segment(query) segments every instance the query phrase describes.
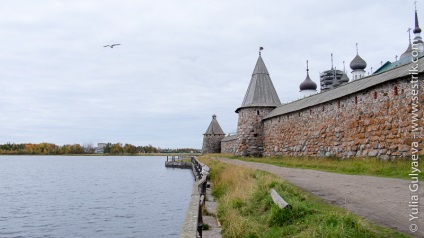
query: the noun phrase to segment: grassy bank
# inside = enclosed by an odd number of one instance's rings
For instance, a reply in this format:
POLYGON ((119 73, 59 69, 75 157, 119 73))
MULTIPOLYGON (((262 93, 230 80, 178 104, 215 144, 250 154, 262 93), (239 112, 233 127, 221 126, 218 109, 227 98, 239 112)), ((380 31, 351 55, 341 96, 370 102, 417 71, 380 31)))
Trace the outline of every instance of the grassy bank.
POLYGON ((329 205, 321 199, 296 187, 285 181, 271 174, 261 171, 256 171, 230 165, 211 159, 207 155, 199 158, 202 162, 207 164, 211 169, 211 179, 214 185, 213 192, 218 202, 218 215, 223 227, 223 237, 237 238, 248 237, 353 237, 410 237, 389 229, 377 226, 343 209, 329 205), (286 209, 282 210, 273 203, 269 192, 272 187, 292 206, 291 210, 286 209))
MULTIPOLYGON (((283 167, 311 169, 323 171, 347 174, 366 175, 386 177, 408 179, 410 179, 409 175, 412 171, 411 159, 399 159, 395 161, 383 161, 376 158, 350 158, 346 159, 332 158, 322 158, 300 157, 268 157, 256 158, 252 157, 222 156, 215 154, 217 156, 235 159, 239 159, 244 161, 265 163, 283 167)), ((424 171, 424 159, 420 157, 419 164, 419 169, 424 171)), ((419 176, 420 181, 424 181, 424 173, 420 173, 419 176)))

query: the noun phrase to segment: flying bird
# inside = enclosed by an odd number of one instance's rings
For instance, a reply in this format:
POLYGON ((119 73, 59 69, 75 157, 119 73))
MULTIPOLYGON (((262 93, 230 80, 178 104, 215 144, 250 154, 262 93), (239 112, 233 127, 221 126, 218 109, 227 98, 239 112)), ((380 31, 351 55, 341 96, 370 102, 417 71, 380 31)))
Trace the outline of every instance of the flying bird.
POLYGON ((110 45, 106 45, 102 47, 108 47, 113 48, 115 46, 121 45, 119 44, 114 44, 110 45))

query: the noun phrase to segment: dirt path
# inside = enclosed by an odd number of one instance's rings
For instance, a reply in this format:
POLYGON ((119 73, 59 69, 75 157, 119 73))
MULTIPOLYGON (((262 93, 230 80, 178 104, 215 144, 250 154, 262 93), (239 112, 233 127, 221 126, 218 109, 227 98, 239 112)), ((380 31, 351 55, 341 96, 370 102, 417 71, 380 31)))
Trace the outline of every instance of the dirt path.
POLYGON ((423 201, 420 201, 419 222, 409 222, 409 215, 412 209, 408 207, 411 200, 411 193, 409 189, 410 180, 395 179, 356 175, 346 175, 312 170, 285 168, 271 165, 252 162, 246 162, 238 160, 220 158, 219 160, 226 163, 270 172, 289 181, 293 184, 322 198, 335 205, 345 208, 354 213, 373 221, 378 224, 394 228, 398 230, 412 235, 415 237, 424 237, 424 216, 423 212, 424 196, 424 183, 420 182, 419 198, 423 201), (412 233, 409 228, 412 223, 418 224, 418 232, 412 233))

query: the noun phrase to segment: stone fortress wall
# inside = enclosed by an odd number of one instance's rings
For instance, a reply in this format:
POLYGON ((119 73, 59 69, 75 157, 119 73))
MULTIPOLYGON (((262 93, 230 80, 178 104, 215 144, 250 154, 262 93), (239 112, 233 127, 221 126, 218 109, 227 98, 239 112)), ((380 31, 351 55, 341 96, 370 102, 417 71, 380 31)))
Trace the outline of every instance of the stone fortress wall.
POLYGON ((237 145, 237 136, 235 135, 230 135, 221 140, 221 153, 226 154, 235 154, 237 145))
MULTIPOLYGON (((379 85, 339 99, 327 102, 297 111, 284 114, 264 120, 264 156, 335 156, 344 158, 352 156, 361 157, 376 157, 386 160, 409 156, 411 151, 412 102, 413 98, 410 80, 410 75, 402 78, 379 85)), ((420 93, 419 98, 420 104, 424 104, 424 93, 420 93)), ((420 88, 424 88, 423 75, 420 75, 420 88)), ((422 118, 422 110, 418 110, 418 118, 422 118)), ((420 119, 419 127, 424 125, 420 119)), ((418 139, 419 143, 423 139, 418 139)))

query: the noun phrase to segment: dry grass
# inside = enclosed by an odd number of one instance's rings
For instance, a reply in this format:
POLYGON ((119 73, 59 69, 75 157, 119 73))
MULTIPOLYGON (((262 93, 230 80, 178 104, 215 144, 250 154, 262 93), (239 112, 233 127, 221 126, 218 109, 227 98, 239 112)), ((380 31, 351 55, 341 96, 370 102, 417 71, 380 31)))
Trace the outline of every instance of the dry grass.
POLYGON ((223 237, 235 238, 252 237, 409 237, 395 231, 377 226, 343 209, 329 205, 321 199, 294 186, 284 180, 266 172, 252 170, 222 163, 212 159, 208 156, 201 156, 200 160, 211 168, 211 179, 214 185, 214 195, 218 202, 218 216, 223 226, 223 237), (292 209, 280 209, 273 203, 269 192, 272 187, 292 206, 292 209))

